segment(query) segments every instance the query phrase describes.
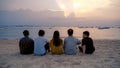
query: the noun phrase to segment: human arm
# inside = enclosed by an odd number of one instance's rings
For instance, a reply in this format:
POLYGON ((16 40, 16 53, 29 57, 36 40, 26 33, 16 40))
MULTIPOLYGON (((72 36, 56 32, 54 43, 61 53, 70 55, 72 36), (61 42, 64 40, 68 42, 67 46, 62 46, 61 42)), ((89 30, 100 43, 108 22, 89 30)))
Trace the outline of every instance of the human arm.
POLYGON ((86 49, 86 45, 84 45, 82 46, 83 50, 83 56, 85 53, 86 49))
POLYGON ((19 48, 21 52, 21 50, 22 46, 21 48, 22 43, 21 45, 21 39, 19 42, 19 48))
POLYGON ((45 47, 46 52, 50 52, 50 40, 49 42, 46 38, 46 42, 45 47))
POLYGON ((77 45, 80 45, 81 43, 79 39, 76 39, 77 45))
POLYGON ((80 41, 76 44, 80 45, 82 43, 80 41))
POLYGON ((83 49, 82 54, 84 55, 86 51, 87 43, 86 39, 82 39, 82 51, 83 49))
POLYGON ((63 49, 65 49, 66 39, 64 39, 63 45, 63 49))
POLYGON ((33 52, 34 50, 34 40, 32 40, 32 47, 31 45, 33 52))

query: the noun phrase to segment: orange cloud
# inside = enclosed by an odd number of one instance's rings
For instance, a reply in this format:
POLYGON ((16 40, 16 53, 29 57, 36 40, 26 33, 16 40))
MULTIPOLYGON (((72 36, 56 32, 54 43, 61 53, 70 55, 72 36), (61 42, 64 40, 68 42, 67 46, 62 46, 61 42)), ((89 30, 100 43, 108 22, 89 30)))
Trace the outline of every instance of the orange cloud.
POLYGON ((97 8, 104 8, 109 6, 110 2, 109 0, 71 0, 67 1, 63 0, 56 0, 57 3, 61 10, 64 11, 64 16, 67 17, 72 13, 75 13, 73 14, 77 17, 80 17, 81 15, 82 14, 93 11, 97 8))

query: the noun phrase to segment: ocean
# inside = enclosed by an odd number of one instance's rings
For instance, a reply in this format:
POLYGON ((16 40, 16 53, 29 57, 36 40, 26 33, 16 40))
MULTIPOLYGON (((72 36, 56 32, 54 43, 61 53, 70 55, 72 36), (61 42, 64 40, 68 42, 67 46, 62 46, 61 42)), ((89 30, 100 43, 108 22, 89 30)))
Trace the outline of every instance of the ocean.
POLYGON ((23 37, 22 31, 23 32, 25 30, 29 30, 30 34, 30 37, 34 39, 34 38, 38 36, 38 32, 41 28, 42 29, 45 31, 45 36, 43 36, 49 40, 51 39, 55 30, 58 30, 60 33, 61 38, 63 38, 63 39, 68 36, 67 34, 67 30, 70 28, 74 30, 74 36, 77 38, 82 39, 82 35, 83 31, 89 31, 90 33, 90 37, 92 37, 94 39, 112 39, 110 40, 114 39, 112 40, 116 39, 120 40, 120 28, 113 28, 105 29, 91 28, 87 28, 73 27, 42 27, 38 26, 40 27, 36 26, 20 26, 22 27, 18 26, 8 26, 10 27, 2 26, 4 27, 0 27, 0 39, 8 39, 6 40, 15 39, 19 39, 23 37))

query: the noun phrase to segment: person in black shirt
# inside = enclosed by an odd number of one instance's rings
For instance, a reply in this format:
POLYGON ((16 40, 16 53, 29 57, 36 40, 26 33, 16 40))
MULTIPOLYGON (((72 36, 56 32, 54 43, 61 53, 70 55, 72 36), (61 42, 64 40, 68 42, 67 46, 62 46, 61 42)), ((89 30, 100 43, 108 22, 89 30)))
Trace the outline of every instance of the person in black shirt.
POLYGON ((93 40, 88 36, 90 35, 88 31, 84 31, 83 34, 82 45, 83 46, 79 47, 79 50, 84 54, 92 54, 95 50, 95 46, 94 48, 93 40))
POLYGON ((33 54, 34 48, 34 41, 30 38, 29 37, 29 31, 28 30, 24 30, 23 33, 24 37, 20 39, 19 43, 20 53, 21 54, 25 54, 23 55, 28 54, 33 54))

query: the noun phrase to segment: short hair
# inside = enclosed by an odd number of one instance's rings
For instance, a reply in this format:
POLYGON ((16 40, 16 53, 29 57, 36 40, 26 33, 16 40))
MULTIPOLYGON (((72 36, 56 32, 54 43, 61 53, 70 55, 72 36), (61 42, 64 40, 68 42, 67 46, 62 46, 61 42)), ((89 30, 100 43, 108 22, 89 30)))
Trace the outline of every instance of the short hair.
POLYGON ((87 31, 85 31, 82 33, 88 36, 91 34, 87 31))
POLYGON ((40 36, 44 36, 45 33, 44 30, 39 30, 38 36, 39 35, 40 36))
POLYGON ((28 30, 24 30, 23 33, 24 36, 28 36, 29 35, 29 31, 28 30))
POLYGON ((73 29, 68 29, 68 35, 71 36, 73 35, 73 29))

